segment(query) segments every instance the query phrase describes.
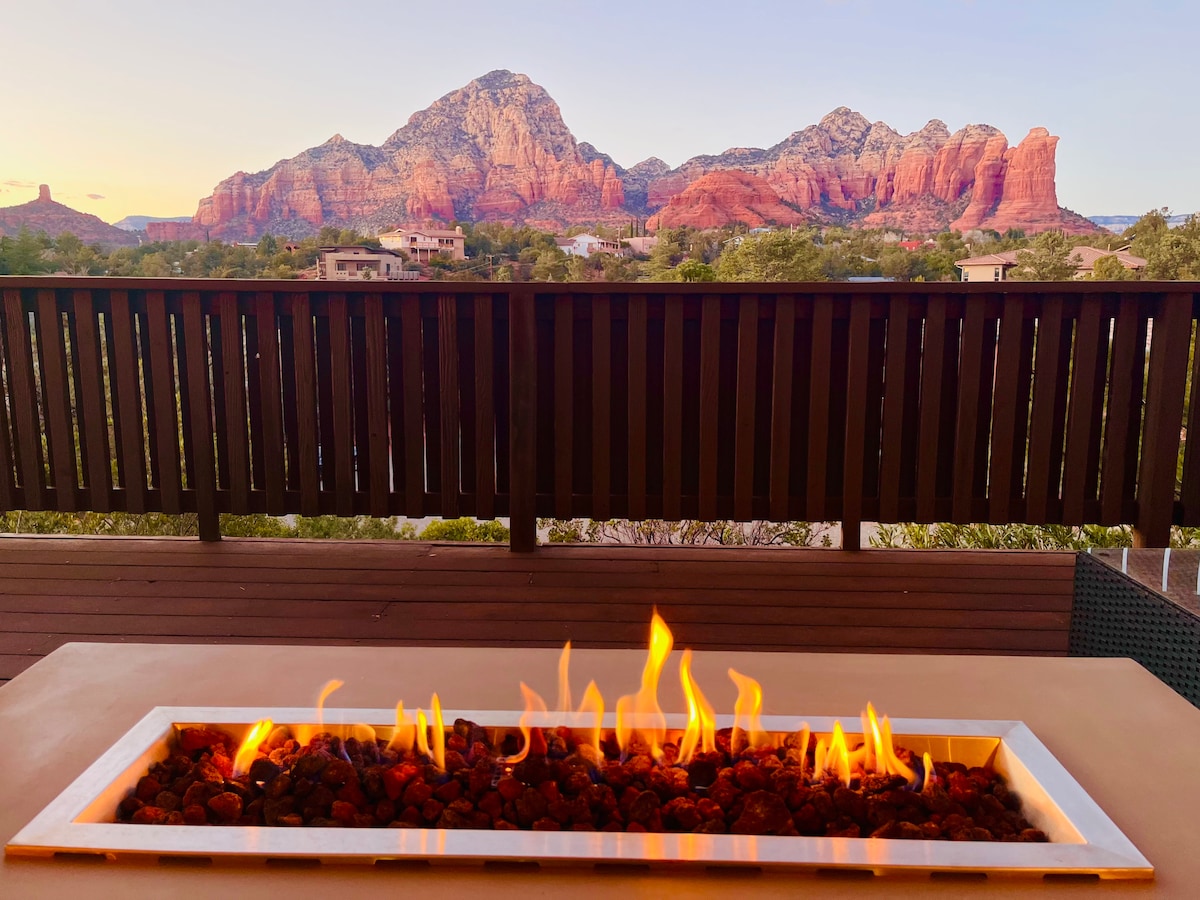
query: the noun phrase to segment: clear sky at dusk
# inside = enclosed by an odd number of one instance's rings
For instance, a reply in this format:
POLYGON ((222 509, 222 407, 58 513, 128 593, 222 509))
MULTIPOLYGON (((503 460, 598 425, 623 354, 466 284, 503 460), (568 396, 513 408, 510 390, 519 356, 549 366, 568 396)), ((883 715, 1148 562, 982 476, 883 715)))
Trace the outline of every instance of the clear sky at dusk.
POLYGON ((0 112, 0 207, 36 198, 37 183, 50 183, 56 199, 112 222, 128 214, 189 215, 220 180, 238 170, 256 172, 340 133, 350 140, 378 145, 416 110, 494 68, 524 73, 554 96, 572 133, 628 167, 653 154, 676 166, 692 156, 738 146, 769 146, 844 104, 905 134, 938 117, 953 131, 971 122, 996 125, 1015 143, 1038 124, 1059 135, 1057 184, 1060 203, 1084 214, 1138 214, 1163 205, 1177 212, 1200 211, 1200 117, 1195 99, 1200 5, 1192 0, 906 0, 792 0, 741 2, 652 0, 635 3, 492 2, 343 4, 297 0, 208 0, 199 4, 136 0, 108 4, 85 0, 4 1, 0 6, 0 57, 4 62, 3 108, 0 112))

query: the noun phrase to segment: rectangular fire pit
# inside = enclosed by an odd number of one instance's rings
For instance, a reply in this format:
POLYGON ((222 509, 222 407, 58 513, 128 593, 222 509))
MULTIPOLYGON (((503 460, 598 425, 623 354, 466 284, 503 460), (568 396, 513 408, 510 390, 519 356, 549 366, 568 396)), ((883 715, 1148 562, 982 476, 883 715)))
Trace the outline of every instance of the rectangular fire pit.
MULTIPOLYGON (((114 860, 141 858, 268 861, 281 860, 372 864, 393 859, 458 864, 494 861, 568 865, 735 866, 798 870, 851 869, 883 874, 948 872, 1002 875, 1092 874, 1115 879, 1154 877, 1150 864, 1023 722, 975 720, 898 719, 891 722, 897 742, 942 761, 993 767, 1022 799, 1025 816, 1049 837, 1050 843, 1010 843, 655 833, 651 834, 372 828, 368 829, 201 826, 160 827, 112 823, 114 810, 152 763, 167 758, 169 742, 181 725, 218 725, 240 739, 262 718, 294 726, 317 725, 313 708, 257 708, 157 707, 120 739, 6 845, 10 855, 90 854, 114 860)), ((394 711, 375 709, 325 709, 323 727, 335 731, 366 722, 385 740, 393 729, 394 711)), ((520 711, 445 711, 446 722, 461 717, 486 726, 516 728, 520 711)), ((768 732, 792 732, 799 718, 764 715, 761 726, 768 732)), ((815 736, 831 733, 833 718, 807 718, 815 736)), ((667 727, 679 733, 686 724, 682 715, 667 715, 667 727)), ((732 726, 732 717, 719 717, 718 726, 732 726)), ((535 725, 557 724, 553 714, 535 725)), ((605 716, 606 729, 616 722, 605 716)))

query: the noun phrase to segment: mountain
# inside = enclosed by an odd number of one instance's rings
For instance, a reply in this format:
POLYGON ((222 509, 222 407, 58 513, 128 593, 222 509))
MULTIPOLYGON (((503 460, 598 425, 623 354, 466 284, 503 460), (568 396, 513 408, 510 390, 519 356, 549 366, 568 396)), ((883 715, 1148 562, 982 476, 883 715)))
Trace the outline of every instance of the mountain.
POLYGON ((171 217, 158 217, 139 215, 130 215, 114 223, 114 227, 127 231, 144 231, 149 223, 178 222, 192 222, 191 216, 171 217))
POLYGON ((416 220, 504 221, 558 230, 568 224, 616 223, 660 213, 655 222, 703 222, 709 227, 740 222, 833 222, 924 231, 958 228, 1095 231, 1096 225, 1058 206, 1054 182, 1056 137, 1039 127, 1013 148, 995 127, 973 124, 953 133, 937 119, 908 136, 843 107, 769 148, 735 148, 718 155, 696 156, 675 169, 653 157, 626 170, 591 144, 576 141, 551 96, 526 76, 498 69, 435 101, 377 147, 348 141, 340 135, 256 174, 239 172, 221 182, 199 205, 192 224, 213 238, 252 239, 267 231, 294 236, 310 235, 325 225, 377 230, 416 220))
MULTIPOLYGON (((1088 220, 1104 229, 1117 233, 1121 233, 1134 224, 1142 217, 1135 215, 1110 215, 1108 216, 1089 216, 1088 220)), ((1191 218, 1191 214, 1180 214, 1167 217, 1168 227, 1175 227, 1183 224, 1191 218)))
POLYGON ((139 242, 137 235, 106 223, 93 215, 80 212, 52 200, 48 185, 40 185, 38 199, 20 205, 0 208, 0 235, 16 236, 23 227, 33 232, 44 232, 52 238, 69 231, 87 244, 97 243, 107 248, 118 246, 137 246, 139 242))

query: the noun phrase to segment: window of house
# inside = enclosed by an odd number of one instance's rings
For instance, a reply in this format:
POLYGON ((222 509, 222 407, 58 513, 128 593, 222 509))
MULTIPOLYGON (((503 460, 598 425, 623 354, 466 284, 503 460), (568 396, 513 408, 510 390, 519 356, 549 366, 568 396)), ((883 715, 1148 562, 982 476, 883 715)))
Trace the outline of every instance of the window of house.
POLYGON ((345 261, 338 261, 336 264, 336 271, 346 271, 347 267, 345 261))
POLYGON ((994 269, 994 281, 998 281, 1002 280, 1002 270, 999 266, 994 269))
POLYGON ((962 274, 962 281, 966 282, 969 281, 969 270, 964 268, 962 274))

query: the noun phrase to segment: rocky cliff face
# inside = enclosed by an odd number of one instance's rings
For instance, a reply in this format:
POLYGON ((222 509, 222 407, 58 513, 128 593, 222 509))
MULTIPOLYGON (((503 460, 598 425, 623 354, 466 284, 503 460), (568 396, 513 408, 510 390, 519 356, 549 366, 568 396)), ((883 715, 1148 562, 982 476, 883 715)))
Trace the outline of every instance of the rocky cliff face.
POLYGON ((0 209, 0 235, 16 236, 23 227, 34 233, 43 232, 53 238, 68 232, 78 237, 86 244, 98 243, 106 248, 121 246, 135 246, 139 243, 137 235, 106 223, 93 215, 80 212, 54 201, 47 185, 40 185, 38 199, 19 205, 0 209))
POLYGON ((806 224, 810 221, 805 216, 784 204, 764 179, 741 171, 727 170, 704 175, 675 197, 646 224, 648 228, 689 226, 701 229, 715 228, 732 222, 740 222, 752 227, 768 225, 806 224))
POLYGON ((1004 136, 989 126, 971 125, 953 134, 936 118, 909 136, 843 107, 770 148, 733 148, 718 155, 694 157, 675 169, 654 157, 626 170, 591 145, 576 142, 553 99, 525 76, 501 70, 489 73, 417 113, 379 147, 351 143, 339 135, 264 172, 234 174, 201 202, 193 222, 213 237, 252 238, 268 230, 289 235, 310 233, 327 224, 378 229, 413 220, 495 220, 554 228, 574 223, 617 222, 662 211, 655 221, 704 223, 701 227, 768 221, 822 221, 934 231, 949 227, 1081 228, 1083 220, 1059 209, 1054 188, 1054 136, 1039 128, 1011 151, 1004 136))

